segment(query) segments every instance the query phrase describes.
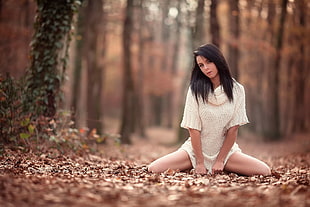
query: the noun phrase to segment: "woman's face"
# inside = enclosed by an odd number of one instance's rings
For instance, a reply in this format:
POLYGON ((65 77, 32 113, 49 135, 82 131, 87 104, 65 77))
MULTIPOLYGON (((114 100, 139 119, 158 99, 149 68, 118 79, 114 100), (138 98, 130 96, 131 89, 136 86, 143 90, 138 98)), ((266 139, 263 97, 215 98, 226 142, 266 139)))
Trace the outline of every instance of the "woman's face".
POLYGON ((196 61, 200 69, 206 76, 212 80, 219 79, 218 69, 217 68, 215 64, 204 57, 202 56, 197 56, 196 59, 196 61))

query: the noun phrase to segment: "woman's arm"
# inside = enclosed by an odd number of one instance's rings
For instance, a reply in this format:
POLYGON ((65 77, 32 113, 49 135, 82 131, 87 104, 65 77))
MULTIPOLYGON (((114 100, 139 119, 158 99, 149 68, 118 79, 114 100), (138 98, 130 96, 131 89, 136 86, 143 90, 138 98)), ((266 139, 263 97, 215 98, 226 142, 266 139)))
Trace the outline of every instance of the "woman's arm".
POLYGON ((239 125, 235 126, 234 126, 228 129, 226 136, 226 137, 220 151, 212 168, 212 172, 213 174, 215 173, 222 172, 224 168, 224 163, 225 159, 233 145, 236 140, 238 132, 239 125))
POLYGON ((207 173, 206 169, 204 165, 204 159, 202 151, 201 141, 200 136, 200 131, 197 131, 199 130, 188 128, 190 135, 191 139, 191 143, 193 148, 196 159, 196 163, 195 172, 198 174, 205 174, 207 173))

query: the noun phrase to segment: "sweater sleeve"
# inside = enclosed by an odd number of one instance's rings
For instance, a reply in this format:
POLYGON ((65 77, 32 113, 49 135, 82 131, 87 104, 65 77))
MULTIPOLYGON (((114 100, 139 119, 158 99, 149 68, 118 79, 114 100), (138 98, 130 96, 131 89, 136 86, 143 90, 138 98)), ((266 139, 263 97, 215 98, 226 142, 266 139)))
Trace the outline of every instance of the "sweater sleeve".
POLYGON ((249 123, 246 113, 245 96, 245 91, 243 86, 242 85, 238 85, 240 86, 236 89, 236 96, 234 97, 235 101, 234 112, 232 118, 229 122, 227 126, 227 129, 231 128, 231 127, 239 125, 240 126, 249 123))
POLYGON ((201 120, 199 114, 198 104, 195 97, 190 88, 189 88, 187 93, 185 105, 182 122, 181 123, 181 127, 183 128, 190 129, 188 128, 195 129, 201 131, 201 120))

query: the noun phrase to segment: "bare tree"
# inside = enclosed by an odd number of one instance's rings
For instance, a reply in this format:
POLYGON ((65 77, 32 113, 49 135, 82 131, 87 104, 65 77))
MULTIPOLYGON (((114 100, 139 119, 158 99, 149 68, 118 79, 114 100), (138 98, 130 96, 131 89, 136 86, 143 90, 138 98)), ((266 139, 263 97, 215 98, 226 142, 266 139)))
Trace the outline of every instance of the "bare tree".
POLYGON ((96 1, 86 1, 87 5, 84 9, 84 35, 83 52, 83 56, 85 59, 85 64, 87 71, 87 125, 90 130, 97 129, 100 133, 103 127, 102 118, 103 115, 102 110, 102 102, 103 72, 104 69, 101 61, 103 54, 103 50, 105 43, 104 31, 102 29, 102 25, 104 25, 103 18, 103 0, 98 0, 96 1))
POLYGON ((205 4, 205 0, 198 0, 198 4, 196 10, 196 16, 195 25, 193 29, 194 29, 193 34, 193 44, 194 48, 195 48, 203 44, 205 32, 204 33, 205 28, 204 26, 205 22, 204 13, 205 4))
POLYGON ((233 77, 238 80, 239 74, 238 64, 239 62, 239 35, 240 31, 239 20, 240 13, 239 8, 239 0, 229 0, 229 15, 228 13, 229 21, 229 25, 230 37, 228 45, 228 60, 233 77))
MULTIPOLYGON (((178 12, 178 13, 175 20, 176 22, 175 26, 175 30, 173 40, 173 46, 172 57, 171 70, 172 77, 175 77, 177 73, 178 69, 179 56, 179 52, 181 43, 180 42, 181 36, 180 31, 181 33, 181 7, 182 1, 178 0, 180 1, 176 1, 176 8, 178 12)), ((168 117, 168 127, 171 128, 173 127, 173 122, 175 119, 173 118, 175 113, 173 105, 173 101, 175 97, 175 95, 172 91, 174 88, 174 84, 172 85, 173 89, 169 91, 168 95, 169 103, 170 103, 167 110, 169 113, 167 119, 168 117)))
MULTIPOLYGON (((188 47, 192 49, 188 50, 190 51, 189 55, 193 54, 192 53, 192 50, 196 49, 197 47, 204 43, 205 38, 204 33, 204 22, 205 24, 204 13, 205 1, 203 0, 199 0, 197 6, 196 11, 194 11, 194 16, 192 13, 192 11, 187 11, 186 15, 188 23, 186 24, 190 32, 189 34, 188 47), (193 15, 194 17, 194 23, 192 26, 191 21, 192 21, 192 17, 193 15)), ((184 92, 187 89, 190 77, 192 63, 189 63, 186 77, 183 82, 181 90, 181 91, 185 96, 184 92)), ((178 142, 183 142, 188 136, 188 130, 187 130, 183 128, 179 128, 178 133, 178 142)), ((185 102, 182 102, 179 118, 181 123, 185 102)), ((185 1, 185 3, 189 3, 187 2, 185 1)))
POLYGON ((121 133, 121 142, 124 144, 130 144, 131 142, 130 136, 132 131, 131 124, 133 120, 133 116, 134 100, 134 84, 132 70, 132 56, 131 47, 132 39, 133 23, 132 19, 134 6, 134 0, 127 0, 127 4, 125 12, 124 26, 123 33, 123 91, 122 115, 120 135, 121 133))
MULTIPOLYGON (((303 41, 298 41, 298 48, 299 54, 297 58, 296 76, 295 84, 294 98, 296 111, 293 123, 293 131, 306 131, 307 127, 307 116, 309 118, 310 114, 309 107, 304 107, 307 106, 306 99, 307 89, 306 91, 307 86, 306 81, 307 77, 309 77, 309 69, 307 70, 306 66, 307 62, 306 55, 306 48, 303 41)), ((300 0, 295 2, 297 9, 297 24, 301 30, 305 30, 307 27, 306 23, 307 23, 306 19, 307 15, 306 16, 307 9, 306 0, 300 0)), ((302 39, 302 36, 299 38, 302 39)))
POLYGON ((287 6, 288 0, 282 0, 281 3, 281 12, 279 21, 279 25, 276 38, 275 45, 276 52, 274 66, 273 68, 274 72, 270 74, 270 81, 269 79, 270 87, 270 91, 269 98, 271 102, 271 109, 269 113, 268 112, 269 123, 268 127, 265 132, 266 136, 270 137, 271 138, 276 139, 280 137, 280 115, 279 94, 280 86, 279 88, 280 82, 279 83, 280 71, 280 66, 282 55, 283 42, 284 36, 284 28, 285 20, 287 12, 287 6))
POLYGON ((212 43, 219 47, 220 47, 220 28, 218 19, 217 14, 217 10, 218 0, 211 0, 210 11, 210 32, 212 35, 211 40, 212 38, 212 43))
POLYGON ((34 31, 33 20, 35 15, 36 7, 36 2, 31 0, 17 1, 6 1, 0 0, 0 37, 1 35, 0 44, 0 65, 3 65, 0 69, 0 73, 4 74, 8 73, 15 78, 19 78, 23 76, 26 70, 27 65, 29 62, 29 42, 31 42, 32 35, 34 31))
POLYGON ((142 138, 146 137, 145 127, 146 128, 145 120, 144 105, 145 104, 144 99, 144 74, 145 60, 144 56, 146 51, 145 50, 146 38, 143 32, 144 31, 145 19, 145 15, 144 11, 143 0, 139 0, 138 9, 139 9, 138 22, 139 23, 138 28, 138 49, 139 47, 138 56, 138 73, 137 78, 136 99, 136 105, 135 109, 136 121, 136 129, 142 138))

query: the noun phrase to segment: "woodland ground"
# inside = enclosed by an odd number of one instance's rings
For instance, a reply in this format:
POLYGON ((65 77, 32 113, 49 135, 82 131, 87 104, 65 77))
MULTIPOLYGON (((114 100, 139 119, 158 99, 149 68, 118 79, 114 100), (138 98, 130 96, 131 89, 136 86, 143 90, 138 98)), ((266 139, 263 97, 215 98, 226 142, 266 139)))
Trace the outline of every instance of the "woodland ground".
POLYGON ((72 154, 61 154, 57 151, 48 151, 42 154, 7 149, 0 157, 0 206, 82 206, 109 206, 113 207, 132 206, 180 206, 277 206, 310 206, 310 135, 299 135, 277 142, 267 143, 260 141, 249 135, 244 135, 237 141, 244 152, 263 160, 272 167, 272 176, 257 176, 247 177, 229 173, 202 176, 193 174, 189 172, 177 172, 169 170, 161 174, 155 174, 147 172, 147 164, 160 156, 177 149, 179 145, 172 145, 174 139, 172 131, 161 129, 149 129, 147 141, 135 138, 132 146, 120 146, 112 142, 99 146, 100 154, 87 154, 83 156, 72 154))

